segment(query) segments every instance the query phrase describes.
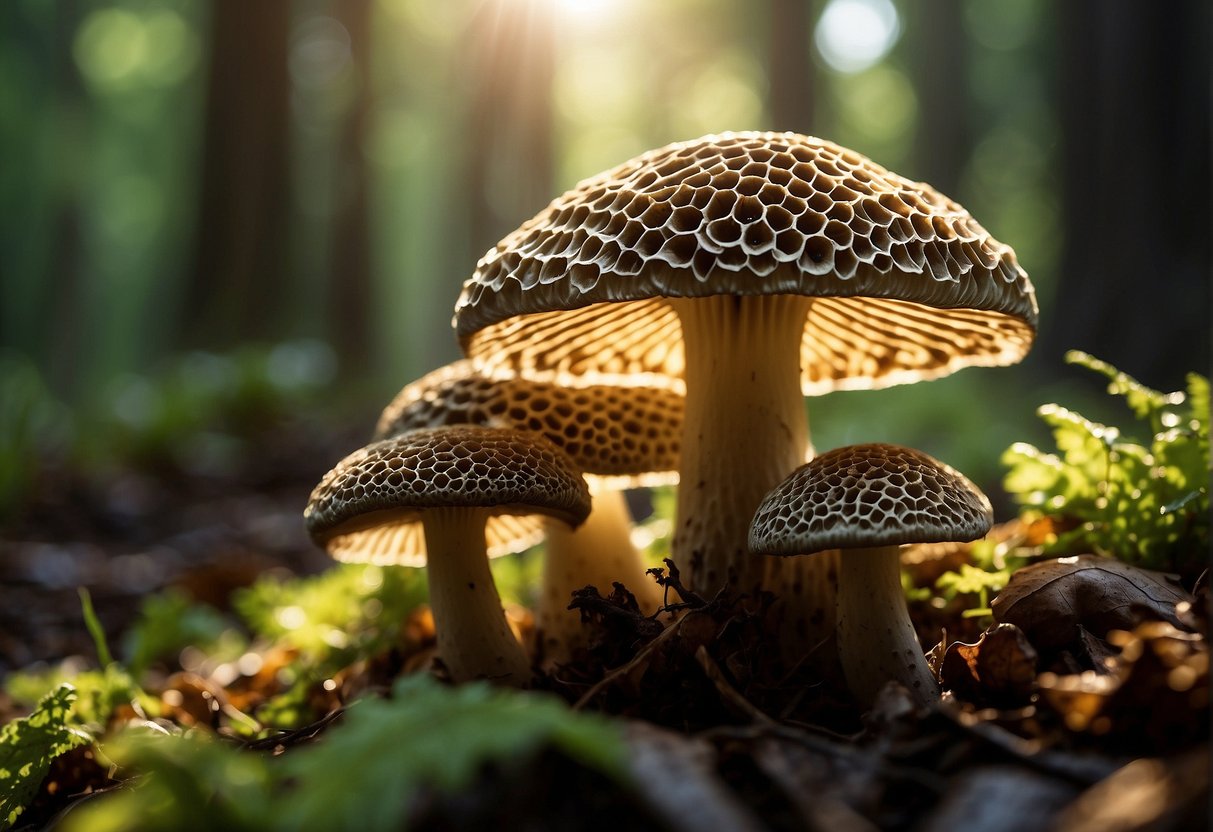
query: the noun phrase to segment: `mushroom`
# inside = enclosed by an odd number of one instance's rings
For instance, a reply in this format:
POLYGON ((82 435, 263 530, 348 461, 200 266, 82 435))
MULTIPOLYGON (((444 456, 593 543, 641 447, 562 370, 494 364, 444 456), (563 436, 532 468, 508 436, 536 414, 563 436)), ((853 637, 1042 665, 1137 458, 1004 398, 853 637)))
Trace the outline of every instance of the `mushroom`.
MULTIPOLYGON (((733 592, 748 592, 764 582, 763 565, 746 550, 747 523, 765 494, 811 454, 803 395, 877 387, 939 377, 965 366, 1013 364, 1025 355, 1034 337, 1037 309, 1033 288, 1010 248, 991 237, 962 207, 924 184, 912 182, 841 146, 795 133, 750 133, 711 136, 659 148, 578 184, 483 256, 456 305, 454 321, 464 352, 491 370, 560 381, 589 376, 602 383, 637 384, 663 377, 684 381, 686 396, 674 556, 689 566, 694 587, 710 593, 727 582, 733 592)), ((828 581, 828 559, 787 581, 821 587, 828 581)))
POLYGON ((371 444, 346 457, 323 478, 312 494, 304 514, 308 531, 318 544, 347 556, 367 546, 374 551, 409 543, 413 548, 406 553, 416 562, 424 557, 440 655, 456 682, 485 677, 506 685, 524 686, 531 678, 530 661, 508 625, 488 563, 485 526, 494 515, 543 515, 573 526, 583 521, 591 508, 588 490, 579 472, 565 454, 541 436, 515 430, 462 426, 418 431, 371 444), (422 529, 424 548, 417 532, 422 529))
POLYGON ((938 691, 909 617, 900 577, 899 547, 904 544, 972 540, 986 535, 992 523, 992 509, 985 495, 966 477, 924 453, 887 443, 846 446, 824 453, 795 471, 767 496, 755 514, 749 532, 749 546, 755 554, 792 556, 836 548, 841 550, 836 618, 838 655, 849 689, 864 703, 869 705, 886 682, 894 679, 908 689, 917 702, 924 705, 936 699, 938 691))
POLYGON ((645 574, 646 566, 631 539, 632 521, 621 488, 673 481, 679 453, 683 397, 665 388, 596 386, 574 389, 517 378, 492 379, 478 372, 471 361, 459 361, 439 369, 406 386, 385 409, 375 431, 377 440, 419 429, 464 424, 512 428, 542 434, 562 449, 586 476, 594 503, 588 519, 575 530, 553 519, 545 522, 547 543, 541 592, 536 615, 542 655, 547 662, 565 662, 585 638, 579 612, 568 610, 571 593, 590 584, 608 593, 614 581, 625 583, 646 615, 655 611, 664 600, 660 587, 645 574))

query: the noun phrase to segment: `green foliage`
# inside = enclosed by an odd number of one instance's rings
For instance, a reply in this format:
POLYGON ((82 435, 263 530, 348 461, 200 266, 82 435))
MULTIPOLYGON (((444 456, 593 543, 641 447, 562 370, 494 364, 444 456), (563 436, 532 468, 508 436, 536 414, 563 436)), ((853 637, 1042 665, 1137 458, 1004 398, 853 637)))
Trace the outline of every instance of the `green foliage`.
POLYGON ((277 761, 237 749, 196 733, 177 736, 126 733, 104 747, 106 754, 126 769, 144 774, 134 789, 122 790, 82 806, 68 818, 65 829, 104 832, 111 830, 273 830, 324 829, 397 830, 406 828, 410 805, 421 788, 453 792, 469 785, 486 764, 515 767, 542 748, 555 747, 579 763, 618 778, 623 776, 625 747, 615 726, 601 716, 577 714, 553 696, 497 689, 483 683, 446 688, 424 675, 398 681, 391 699, 356 702, 320 743, 298 748, 277 761))
POLYGON ((68 661, 53 668, 28 670, 10 674, 5 681, 5 692, 17 703, 29 706, 65 684, 74 689, 73 702, 69 717, 72 724, 87 728, 94 733, 102 732, 116 708, 136 702, 143 712, 151 716, 157 714, 156 700, 146 694, 127 670, 117 663, 110 664, 103 669, 82 670, 68 661))
POLYGON ((648 541, 644 553, 644 560, 651 564, 658 565, 666 558, 670 557, 673 526, 676 514, 677 490, 672 486, 662 486, 651 489, 651 497, 653 509, 651 517, 640 527, 648 541))
POLYGON ((367 655, 391 643, 408 613, 424 599, 424 573, 417 569, 356 564, 338 564, 319 576, 281 580, 273 576, 261 577, 252 586, 236 591, 232 604, 254 635, 297 651, 306 663, 319 664, 342 660, 354 654, 367 655))
POLYGON ((283 809, 286 828, 400 829, 412 797, 421 785, 452 792, 468 784, 485 763, 515 764, 543 746, 553 746, 580 763, 617 777, 623 772, 624 748, 615 726, 598 716, 577 714, 555 697, 494 688, 484 683, 445 688, 426 676, 415 676, 396 683, 393 700, 361 702, 346 715, 345 723, 320 745, 282 761, 287 773, 301 784, 294 797, 283 809))
POLYGON ((137 677, 153 662, 173 656, 186 646, 193 646, 209 654, 232 652, 232 636, 237 641, 236 648, 243 648, 244 639, 238 636, 225 617, 211 606, 194 602, 185 592, 172 588, 146 597, 142 602, 139 617, 123 637, 123 653, 131 673, 137 677))
POLYGON ((1010 577, 1011 570, 1006 568, 989 570, 968 564, 961 564, 959 571, 947 571, 936 580, 936 588, 941 590, 941 596, 949 600, 959 595, 969 595, 976 596, 977 604, 963 611, 962 617, 978 617, 990 615, 989 602, 991 592, 996 593, 1005 586, 1010 577))
POLYGON ((265 757, 242 751, 203 732, 180 734, 154 733, 145 729, 128 730, 103 745, 104 753, 127 773, 141 774, 134 788, 119 790, 99 799, 94 799, 69 814, 63 825, 68 832, 126 832, 134 830, 173 832, 227 830, 231 832, 282 829, 271 798, 271 770, 265 757))
POLYGON ((534 608, 537 602, 545 554, 544 543, 530 549, 504 557, 494 558, 489 562, 494 581, 501 599, 506 604, 515 603, 534 608))
POLYGON ((106 452, 146 466, 170 465, 193 474, 227 474, 239 463, 244 442, 315 403, 319 391, 332 379, 335 359, 328 347, 316 341, 298 341, 281 343, 271 348, 247 347, 228 354, 193 352, 174 359, 152 376, 128 376, 114 385, 109 396, 108 419, 100 430, 106 438, 106 452))
POLYGON ((78 593, 81 603, 82 613, 86 627, 93 640, 99 663, 103 667, 109 666, 113 661, 103 627, 97 617, 91 601, 91 596, 86 587, 78 587, 78 593))
POLYGON ((235 592, 232 604, 256 637, 297 652, 297 658, 279 674, 287 689, 258 712, 259 719, 282 728, 302 724, 312 716, 305 706, 307 689, 353 661, 386 650, 398 639, 404 619, 425 597, 424 573, 417 569, 356 564, 338 564, 319 576, 284 581, 265 576, 249 587, 235 592))
POLYGON ((70 717, 77 692, 69 685, 61 685, 43 698, 29 716, 11 721, 0 728, 0 828, 10 828, 36 793, 54 758, 91 741, 91 735, 75 725, 70 717))
POLYGON ((1108 377, 1109 393, 1122 397, 1136 419, 1135 431, 1145 431, 1146 440, 1135 439, 1117 427, 1099 424, 1056 404, 1043 405, 1038 412, 1054 433, 1058 454, 1046 453, 1026 443, 1015 443, 1002 457, 1009 469, 1004 485, 1027 508, 1077 524, 1045 545, 1045 553, 1062 554, 1089 551, 1150 568, 1190 572, 1203 564, 1208 551, 1209 386, 1206 378, 1191 373, 1186 392, 1161 393, 1145 386, 1107 364, 1082 353, 1071 352, 1066 359, 1108 377))

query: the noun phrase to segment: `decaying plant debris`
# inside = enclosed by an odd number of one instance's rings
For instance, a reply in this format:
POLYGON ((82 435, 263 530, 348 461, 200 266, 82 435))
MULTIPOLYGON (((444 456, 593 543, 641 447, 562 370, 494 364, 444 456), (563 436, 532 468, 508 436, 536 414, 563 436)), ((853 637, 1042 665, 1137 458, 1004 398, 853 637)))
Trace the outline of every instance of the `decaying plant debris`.
MULTIPOLYGON (((555 749, 488 766, 456 793, 418 791, 406 809, 410 828, 470 828, 535 824, 572 828, 604 828, 608 819, 641 829, 949 829, 1014 829, 1053 824, 1066 829, 1097 829, 1119 803, 1132 828, 1195 829, 1205 815, 1207 796, 1208 661, 1201 602, 1154 574, 1117 564, 1109 571, 1128 580, 1120 617, 1111 630, 1061 617, 1030 641, 1013 623, 994 624, 972 645, 951 642, 936 653, 947 694, 937 708, 916 711, 903 691, 891 686, 866 715, 850 703, 840 680, 807 680, 798 667, 784 667, 762 631, 769 598, 705 599, 683 587, 676 563, 654 571, 679 619, 668 625, 640 613, 626 588, 618 584, 607 597, 587 588, 574 599, 589 632, 588 647, 539 683, 578 711, 614 714, 625 744, 626 774, 609 777, 555 749), (1180 599, 1179 610, 1157 603, 1163 591, 1180 599)), ((214 679, 181 671, 158 679, 147 691, 161 703, 160 731, 189 727, 275 766, 315 746, 348 718, 353 700, 387 690, 403 668, 432 664, 433 622, 413 617, 405 624, 408 640, 335 673, 331 691, 318 684, 308 699, 315 718, 295 729, 249 735, 241 726, 277 688, 276 673, 292 656, 265 649, 260 670, 219 685, 214 679)), ((77 815, 104 795, 129 789, 126 770, 115 771, 87 746, 57 757, 18 827, 34 828, 77 815)), ((147 723, 135 702, 112 711, 111 725, 147 723)), ((1056 580, 1040 589, 1028 571, 1023 598, 1059 591, 1056 580)), ((1074 575, 1073 566, 1047 561, 1037 568, 1074 575)), ((1061 610, 1071 600, 1041 598, 1061 610)))

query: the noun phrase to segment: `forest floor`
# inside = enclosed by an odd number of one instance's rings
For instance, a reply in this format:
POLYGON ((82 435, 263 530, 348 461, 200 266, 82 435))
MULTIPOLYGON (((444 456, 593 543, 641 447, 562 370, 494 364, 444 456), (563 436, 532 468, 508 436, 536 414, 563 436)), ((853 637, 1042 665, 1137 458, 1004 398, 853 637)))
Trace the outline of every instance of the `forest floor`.
MULTIPOLYGON (((911 607, 926 644, 949 632, 952 650, 936 654, 947 691, 939 705, 922 711, 894 685, 866 713, 855 707, 837 680, 782 666, 763 637, 767 598, 726 603, 678 592, 676 565, 663 576, 683 615, 666 628, 633 612, 623 593, 582 597, 594 647, 539 683, 580 711, 606 713, 619 720, 627 752, 627 782, 604 776, 554 747, 505 764, 487 765, 459 793, 421 792, 408 808, 409 826, 417 829, 574 828, 846 830, 1174 830, 1206 828, 1209 815, 1209 727, 1206 590, 1179 614, 1160 612, 1145 592, 1114 628, 1086 625, 1033 645, 1020 631, 993 630, 974 648, 984 623, 923 602, 911 607)), ((317 575, 331 564, 302 531, 301 511, 313 483, 357 438, 310 427, 282 431, 226 476, 200 476, 177 470, 124 470, 87 478, 68 470, 44 469, 25 511, 0 539, 0 675, 93 660, 94 641, 83 621, 77 586, 87 586, 104 631, 114 637, 132 626, 146 597, 172 586, 223 613, 231 610, 231 594, 266 574, 317 575)), ((310 715, 298 729, 236 738, 228 711, 191 707, 191 692, 253 714, 275 683, 265 668, 292 660, 263 645, 256 672, 234 679, 190 673, 172 659, 163 660, 142 684, 168 708, 162 719, 227 736, 251 753, 286 757, 340 729, 352 700, 386 691, 400 673, 434 671, 432 628, 413 614, 408 639, 340 670, 334 686, 312 690, 310 715)), ((85 750, 60 757, 17 828, 53 827, 65 811, 122 786, 85 750)), ((0 692, 0 723, 29 710, 0 692)), ((963 548, 943 556, 964 559, 963 548)))

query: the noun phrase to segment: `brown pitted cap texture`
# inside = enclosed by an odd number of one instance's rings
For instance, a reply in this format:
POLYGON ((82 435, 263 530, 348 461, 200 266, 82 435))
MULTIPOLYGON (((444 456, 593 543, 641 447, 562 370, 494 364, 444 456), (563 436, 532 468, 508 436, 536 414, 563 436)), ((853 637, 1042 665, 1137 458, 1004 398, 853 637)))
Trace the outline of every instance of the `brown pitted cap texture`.
POLYGON ((890 444, 865 444, 842 447, 822 454, 801 467, 770 492, 757 511, 750 527, 749 546, 754 554, 795 555, 825 550, 946 541, 967 541, 986 535, 992 523, 992 511, 986 496, 962 474, 920 451, 890 444))
MULTIPOLYGON (((419 523, 428 508, 484 507, 499 515, 547 515, 574 526, 583 522, 590 510, 590 495, 581 474, 567 456, 542 436, 507 429, 457 426, 415 432, 370 444, 344 458, 316 486, 303 515, 312 538, 340 559, 416 565, 424 564, 424 541, 419 523)), ((519 516, 490 520, 489 543, 523 539, 535 542, 540 524, 521 523, 519 516)))
POLYGON ((896 175, 857 153, 823 140, 792 133, 738 133, 706 137, 653 150, 576 186, 487 252, 465 285, 455 311, 456 330, 467 355, 534 378, 606 374, 614 377, 681 376, 683 359, 678 319, 665 297, 796 294, 813 297, 802 347, 803 387, 806 394, 884 386, 943 375, 964 366, 1012 364, 1029 351, 1038 317, 1034 290, 1011 249, 993 238, 965 209, 928 186, 896 175))
POLYGON ((472 362, 462 360, 435 371, 405 387, 382 414, 376 430, 376 440, 418 429, 467 424, 512 428, 540 433, 563 450, 583 473, 596 475, 612 487, 627 487, 676 481, 682 430, 684 397, 667 388, 594 385, 570 390, 549 382, 536 382, 518 378, 493 379, 476 371, 472 362))

